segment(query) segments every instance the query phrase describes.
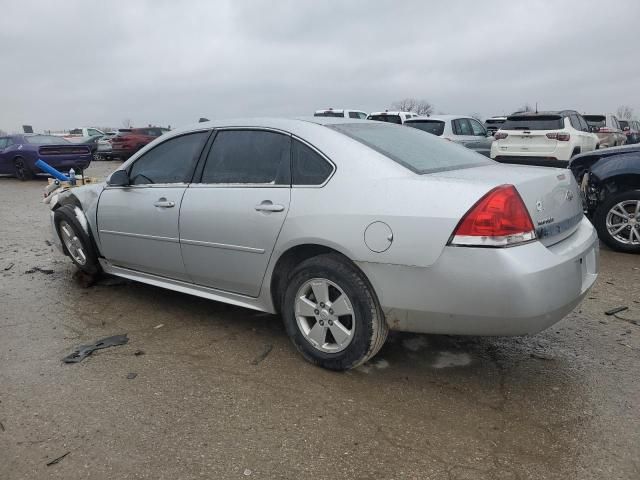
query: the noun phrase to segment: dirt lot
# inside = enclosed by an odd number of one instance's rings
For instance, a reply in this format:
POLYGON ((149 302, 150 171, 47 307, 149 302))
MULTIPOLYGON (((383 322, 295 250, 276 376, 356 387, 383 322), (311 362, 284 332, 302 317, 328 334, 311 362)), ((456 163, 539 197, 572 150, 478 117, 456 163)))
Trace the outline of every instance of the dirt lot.
MULTIPOLYGON (((380 479, 640 479, 640 326, 625 319, 640 319, 640 257, 601 250, 601 274, 588 299, 566 319, 536 337, 502 339, 394 334, 372 363, 344 375, 325 371, 305 363, 289 343, 279 318, 135 283, 100 284, 85 289, 74 278, 74 266, 49 245, 48 208, 39 202, 44 182, 0 178, 0 475, 3 480, 44 478, 185 479, 193 478, 380 479), (79 364, 63 365, 61 359, 78 345, 123 332, 129 334, 129 344, 99 351, 79 364), (618 317, 604 315, 604 310, 623 305, 630 307, 618 317), (68 452, 57 464, 46 464, 68 452), (26 274, 35 266, 45 270, 26 274)), ((115 167, 116 163, 94 163, 91 174, 102 176, 115 167)))

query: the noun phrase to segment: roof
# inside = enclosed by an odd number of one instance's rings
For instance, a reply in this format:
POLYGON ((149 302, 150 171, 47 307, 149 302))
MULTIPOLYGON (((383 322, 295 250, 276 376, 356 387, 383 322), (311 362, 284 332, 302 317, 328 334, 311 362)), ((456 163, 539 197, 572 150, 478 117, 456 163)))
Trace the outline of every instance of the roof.
POLYGON ((467 115, 461 115, 445 114, 443 115, 423 115, 411 118, 412 119, 407 120, 408 122, 418 120, 426 120, 447 121, 462 118, 474 118, 467 115))
POLYGON ((393 111, 380 111, 378 112, 372 112, 368 115, 397 115, 406 114, 417 115, 417 114, 413 112, 393 111))
POLYGON ((554 115, 563 116, 571 114, 580 114, 574 110, 558 110, 556 111, 549 111, 527 112, 515 112, 507 116, 512 117, 516 116, 520 117, 525 116, 529 116, 536 117, 534 116, 554 115))

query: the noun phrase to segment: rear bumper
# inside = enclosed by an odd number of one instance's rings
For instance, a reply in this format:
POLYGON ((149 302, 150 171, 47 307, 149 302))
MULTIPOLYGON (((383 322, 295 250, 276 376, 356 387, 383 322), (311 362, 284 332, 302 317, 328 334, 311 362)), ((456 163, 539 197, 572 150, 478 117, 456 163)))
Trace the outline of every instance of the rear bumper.
POLYGON ((558 168, 568 168, 569 160, 560 160, 555 157, 529 156, 521 156, 499 155, 493 159, 497 162, 504 163, 539 166, 544 166, 558 168))
POLYGON ((362 262, 357 263, 371 282, 378 296, 390 328, 419 333, 502 336, 532 334, 545 329, 559 321, 578 305, 596 280, 598 268, 598 240, 594 228, 585 217, 576 231, 568 238, 548 248, 538 241, 515 247, 498 249, 457 247, 446 247, 437 262, 428 268, 362 262))

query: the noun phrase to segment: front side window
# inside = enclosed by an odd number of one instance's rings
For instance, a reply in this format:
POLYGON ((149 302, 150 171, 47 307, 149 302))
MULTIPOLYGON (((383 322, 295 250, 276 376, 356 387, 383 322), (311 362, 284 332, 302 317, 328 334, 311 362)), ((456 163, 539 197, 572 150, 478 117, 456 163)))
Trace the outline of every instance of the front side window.
POLYGON ((333 111, 329 110, 327 111, 318 112, 314 113, 315 118, 316 117, 337 117, 341 118, 345 116, 344 115, 343 111, 333 111))
POLYGON ((291 141, 290 136, 274 132, 255 130, 223 130, 218 132, 207 158, 202 175, 201 183, 226 184, 254 184, 277 185, 290 185, 291 169, 291 141))
POLYGON ((210 132, 206 131, 184 135, 170 139, 158 145, 146 153, 133 164, 129 173, 132 185, 179 183, 186 183, 190 181, 193 169, 210 132))
POLYGON ((91 129, 91 128, 87 130, 89 136, 103 135, 102 134, 102 133, 95 129, 91 129))
POLYGON ((451 142, 446 142, 432 135, 428 135, 414 128, 409 128, 373 122, 332 125, 326 127, 343 134, 376 151, 412 171, 416 173, 423 174, 492 164, 491 160, 464 147, 451 142))
POLYGON ((467 119, 470 124, 474 136, 479 136, 486 137, 487 133, 484 127, 477 121, 473 119, 467 119))
POLYGON ((357 112, 349 112, 349 118, 351 118, 358 119, 359 117, 357 112))
POLYGON ((327 180, 333 171, 333 166, 312 149, 298 140, 293 140, 292 147, 292 183, 295 185, 321 185, 327 180))

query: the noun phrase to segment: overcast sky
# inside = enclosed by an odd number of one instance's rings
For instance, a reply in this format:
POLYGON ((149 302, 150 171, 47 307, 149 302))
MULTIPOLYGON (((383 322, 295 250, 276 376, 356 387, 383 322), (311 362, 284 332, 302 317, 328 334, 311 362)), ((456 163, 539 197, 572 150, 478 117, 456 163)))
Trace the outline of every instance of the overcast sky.
POLYGON ((620 104, 628 104, 640 115, 640 1, 608 3, 600 1, 403 1, 399 0, 191 1, 76 1, 4 2, 0 25, 0 129, 15 131, 23 124, 32 124, 37 131, 85 126, 122 126, 123 119, 131 119, 135 127, 151 124, 176 126, 196 122, 199 117, 217 118, 247 116, 294 116, 311 114, 315 109, 328 107, 379 110, 404 97, 427 98, 439 112, 488 116, 511 112, 526 102, 544 109, 572 108, 584 112, 615 111, 620 104))

